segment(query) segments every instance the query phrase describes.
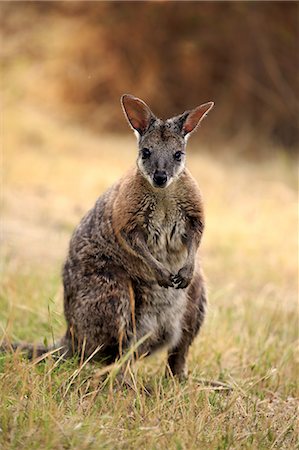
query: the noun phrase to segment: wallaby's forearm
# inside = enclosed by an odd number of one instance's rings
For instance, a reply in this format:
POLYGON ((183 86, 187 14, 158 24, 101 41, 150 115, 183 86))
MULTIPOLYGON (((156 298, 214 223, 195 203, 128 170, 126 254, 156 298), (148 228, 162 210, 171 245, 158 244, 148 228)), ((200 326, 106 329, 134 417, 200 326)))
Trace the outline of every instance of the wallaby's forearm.
POLYGON ((144 234, 141 230, 135 229, 128 234, 122 233, 121 234, 126 243, 131 249, 134 252, 135 256, 142 260, 149 269, 153 274, 160 285, 164 287, 171 287, 173 284, 171 279, 173 275, 151 254, 146 242, 144 234))
POLYGON ((132 243, 132 247, 148 266, 148 267, 154 271, 160 270, 163 269, 163 265, 151 254, 149 250, 144 237, 142 233, 140 232, 135 232, 131 237, 132 243))
POLYGON ((188 220, 188 226, 186 231, 182 237, 182 243, 186 246, 187 250, 187 257, 184 265, 174 277, 171 278, 177 288, 184 288, 188 286, 191 282, 193 276, 195 265, 196 254, 201 241, 204 226, 201 218, 193 218, 188 220))
POLYGON ((194 271, 196 254, 199 247, 204 226, 203 223, 202 218, 196 218, 188 218, 186 231, 182 237, 182 241, 187 249, 187 257, 184 265, 177 274, 171 274, 151 253, 147 245, 143 230, 136 228, 128 233, 127 234, 124 229, 121 236, 132 253, 144 263, 154 275, 159 285, 166 287, 184 288, 188 286, 192 279, 194 271))

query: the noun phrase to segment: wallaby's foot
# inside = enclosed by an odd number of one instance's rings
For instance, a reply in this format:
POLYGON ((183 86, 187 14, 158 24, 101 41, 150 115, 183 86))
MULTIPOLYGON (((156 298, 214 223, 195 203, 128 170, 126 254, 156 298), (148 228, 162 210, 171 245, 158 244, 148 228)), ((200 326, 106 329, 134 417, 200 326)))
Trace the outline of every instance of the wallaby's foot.
POLYGON ((128 380, 124 380, 121 382, 117 381, 114 388, 114 392, 122 392, 125 390, 132 392, 136 394, 138 392, 139 394, 143 393, 146 396, 150 396, 154 393, 152 387, 138 384, 138 386, 136 386, 132 383, 133 382, 128 380))
POLYGON ((133 383, 132 379, 128 377, 120 378, 117 377, 115 381, 115 391, 122 391, 125 389, 129 391, 131 391, 135 393, 139 392, 139 393, 143 392, 146 395, 152 395, 153 390, 150 386, 141 384, 138 381, 138 384, 133 383))
POLYGON ((168 364, 166 370, 166 374, 174 376, 180 380, 178 381, 185 381, 188 377, 187 363, 186 363, 189 345, 185 345, 184 340, 175 349, 169 350, 168 357, 168 364))
POLYGON ((137 376, 132 375, 127 372, 126 367, 120 369, 120 371, 117 375, 114 381, 114 389, 117 391, 122 391, 125 389, 132 391, 136 393, 138 392, 142 392, 146 395, 151 395, 152 393, 152 389, 150 386, 142 384, 137 378, 137 376))
POLYGON ((124 373, 119 373, 116 377, 114 381, 114 390, 119 391, 121 391, 125 389, 129 390, 136 391, 135 385, 134 384, 132 380, 129 376, 122 374, 124 373))
POLYGON ((181 364, 171 365, 170 366, 171 362, 169 360, 169 363, 166 368, 165 375, 167 377, 173 376, 181 382, 187 381, 188 377, 188 371, 187 366, 185 362, 181 364))

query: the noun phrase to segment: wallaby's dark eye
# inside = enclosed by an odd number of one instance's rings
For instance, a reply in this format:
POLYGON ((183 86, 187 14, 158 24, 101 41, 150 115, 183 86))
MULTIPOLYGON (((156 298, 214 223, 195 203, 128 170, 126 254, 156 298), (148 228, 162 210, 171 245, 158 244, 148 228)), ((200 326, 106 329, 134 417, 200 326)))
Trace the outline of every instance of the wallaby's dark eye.
POLYGON ((151 153, 151 151, 147 148, 143 148, 142 151, 142 158, 144 159, 148 159, 150 157, 151 153))
POLYGON ((174 155, 174 159, 177 161, 181 161, 182 153, 181 151, 177 151, 174 155))

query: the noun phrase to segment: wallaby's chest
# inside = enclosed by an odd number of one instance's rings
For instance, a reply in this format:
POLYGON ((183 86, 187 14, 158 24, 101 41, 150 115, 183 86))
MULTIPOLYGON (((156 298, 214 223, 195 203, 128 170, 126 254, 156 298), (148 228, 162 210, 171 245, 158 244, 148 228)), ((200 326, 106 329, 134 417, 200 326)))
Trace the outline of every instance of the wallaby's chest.
POLYGON ((142 300, 139 306, 136 310, 136 318, 137 338, 139 339, 148 333, 150 337, 148 342, 150 353, 165 345, 169 347, 174 347, 180 339, 182 328, 181 324, 182 318, 186 308, 187 296, 185 291, 171 288, 166 290, 157 285, 148 290, 146 289, 142 294, 142 300))
POLYGON ((183 265, 187 255, 187 250, 182 241, 182 237, 186 230, 186 220, 182 210, 177 202, 172 199, 162 199, 150 205, 147 212, 146 228, 147 238, 147 244, 152 254, 169 269, 173 271, 180 269, 183 265))

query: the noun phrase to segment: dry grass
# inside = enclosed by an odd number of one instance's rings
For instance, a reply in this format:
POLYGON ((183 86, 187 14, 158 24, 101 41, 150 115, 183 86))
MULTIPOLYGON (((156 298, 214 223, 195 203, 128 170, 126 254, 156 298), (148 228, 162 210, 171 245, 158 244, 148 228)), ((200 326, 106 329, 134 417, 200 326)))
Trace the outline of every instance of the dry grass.
MULTIPOLYGON (((298 384, 296 369, 297 311, 296 169, 293 162, 278 154, 270 160, 254 164, 229 158, 225 160, 191 147, 188 165, 202 188, 206 204, 207 225, 202 251, 203 264, 210 284, 210 307, 207 319, 200 336, 193 345, 189 358, 190 379, 185 385, 163 377, 165 355, 161 354, 138 364, 135 373, 137 392, 122 390, 115 392, 106 384, 98 383, 95 373, 98 367, 86 366, 73 378, 77 365, 72 361, 57 365, 51 359, 37 366, 15 355, 0 356, 0 447, 4 449, 89 449, 113 448, 180 449, 295 449, 298 443, 296 429, 298 384), (233 391, 229 393, 215 391, 199 382, 199 378, 221 380, 233 386, 233 391), (142 390, 143 383, 151 385, 152 392, 149 397, 142 390)), ((0 318, 3 329, 11 338, 35 341, 57 337, 64 331, 60 272, 71 231, 85 211, 92 206, 97 196, 115 180, 134 162, 135 144, 132 136, 122 137, 113 136, 99 137, 67 123, 62 123, 23 103, 17 108, 8 104, 4 120, 5 141, 2 213, 2 285, 0 303, 0 318)), ((229 154, 229 146, 223 152, 229 154)))

